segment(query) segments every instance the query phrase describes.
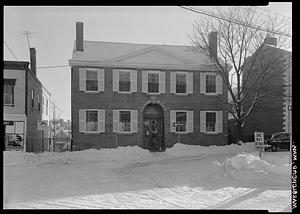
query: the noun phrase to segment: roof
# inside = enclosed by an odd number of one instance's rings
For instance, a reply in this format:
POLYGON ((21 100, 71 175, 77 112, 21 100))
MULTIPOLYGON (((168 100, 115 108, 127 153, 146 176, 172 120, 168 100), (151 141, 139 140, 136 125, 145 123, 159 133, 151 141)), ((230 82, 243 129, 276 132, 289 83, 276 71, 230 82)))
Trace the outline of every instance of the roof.
POLYGON ((77 61, 85 61, 98 63, 127 64, 154 64, 158 65, 183 66, 192 66, 197 67, 205 65, 206 66, 212 66, 209 62, 209 58, 203 54, 197 51, 193 50, 192 46, 169 45, 147 44, 124 43, 116 42, 90 41, 84 41, 83 48, 83 52, 79 51, 75 51, 75 42, 74 42, 72 59, 69 61, 71 65, 77 61))

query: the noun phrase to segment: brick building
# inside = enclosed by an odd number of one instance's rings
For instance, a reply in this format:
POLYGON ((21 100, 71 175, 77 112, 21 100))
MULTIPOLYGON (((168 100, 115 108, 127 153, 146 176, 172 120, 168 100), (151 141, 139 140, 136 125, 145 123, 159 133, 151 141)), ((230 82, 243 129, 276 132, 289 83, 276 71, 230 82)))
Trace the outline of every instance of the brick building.
MULTIPOLYGON (((41 131, 37 130, 37 126, 38 120, 45 120, 49 121, 50 110, 49 106, 50 104, 49 100, 51 95, 41 83, 36 76, 36 52, 34 48, 30 48, 30 62, 20 61, 4 61, 3 78, 4 82, 3 87, 3 120, 4 128, 3 132, 5 145, 4 146, 5 150, 39 151, 40 150, 42 137, 41 131)), ((49 136, 49 130, 44 133, 44 137, 49 136)))
MULTIPOLYGON (((262 72, 265 72, 265 80, 262 85, 262 89, 260 94, 268 94, 253 111, 249 116, 243 130, 244 132, 244 141, 254 141, 254 132, 257 131, 264 132, 265 138, 269 138, 274 132, 291 132, 291 112, 289 109, 289 105, 291 108, 292 102, 292 52, 277 47, 277 39, 269 37, 265 39, 265 42, 260 50, 247 59, 250 61, 256 58, 253 69, 254 74, 244 83, 246 88, 251 87, 256 88, 259 83, 252 85, 256 78, 261 77, 262 72)), ((250 103, 255 95, 254 92, 249 94, 251 98, 249 101, 250 103)))
MULTIPOLYGON (((227 98, 227 91, 220 76, 216 72, 205 56, 198 52, 193 51, 191 47, 171 45, 136 44, 109 42, 83 41, 83 23, 76 22, 76 38, 72 57, 69 61, 71 68, 71 98, 73 149, 78 150, 90 148, 111 148, 121 146, 136 145, 151 150, 170 148, 179 141, 184 144, 203 145, 227 145, 227 114, 220 106, 223 100, 227 98)), ((214 32, 210 37, 210 42, 216 49, 217 36, 214 32)))

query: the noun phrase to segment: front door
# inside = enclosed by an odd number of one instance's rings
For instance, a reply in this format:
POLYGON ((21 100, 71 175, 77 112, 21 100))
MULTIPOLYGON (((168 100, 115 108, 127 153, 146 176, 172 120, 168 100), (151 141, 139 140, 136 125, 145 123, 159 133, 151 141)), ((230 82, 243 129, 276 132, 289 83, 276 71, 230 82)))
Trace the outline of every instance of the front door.
POLYGON ((159 151, 164 150, 163 139, 163 123, 162 112, 159 105, 154 105, 152 106, 146 107, 144 113, 144 138, 143 136, 144 142, 144 147, 150 150, 151 151, 159 151))

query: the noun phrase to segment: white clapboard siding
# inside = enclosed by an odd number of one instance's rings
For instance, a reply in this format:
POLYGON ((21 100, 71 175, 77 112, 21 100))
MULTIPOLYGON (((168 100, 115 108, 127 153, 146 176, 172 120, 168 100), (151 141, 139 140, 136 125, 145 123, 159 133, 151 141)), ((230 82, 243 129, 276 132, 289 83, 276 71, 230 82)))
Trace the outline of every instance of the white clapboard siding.
POLYGON ((159 75, 159 93, 165 93, 165 72, 160 72, 159 75))
POLYGON ((98 109, 98 131, 101 132, 105 132, 105 110, 103 109, 98 109))
POLYGON ((84 109, 79 109, 79 132, 85 132, 86 130, 86 110, 84 109))
POLYGON ((170 93, 175 93, 176 91, 176 73, 172 72, 170 72, 170 93))
POLYGON ((137 110, 131 110, 131 124, 130 122, 131 128, 131 132, 138 132, 137 130, 138 128, 137 127, 138 123, 137 112, 138 114, 137 110))
POLYGON ((204 93, 202 94, 206 93, 206 77, 205 73, 200 72, 200 93, 204 93))
POLYGON ((86 73, 85 69, 81 68, 79 68, 79 90, 81 90, 85 91, 86 89, 86 73))
POLYGON ((146 71, 142 71, 142 92, 147 93, 148 91, 148 72, 146 71))
POLYGON ((113 110, 113 132, 117 132, 120 130, 118 129, 119 123, 119 110, 113 110))
POLYGON ((114 69, 113 72, 113 91, 114 91, 118 92, 119 90, 119 71, 114 69))
POLYGON ((176 127, 174 127, 173 123, 177 122, 176 121, 176 111, 175 110, 171 110, 170 113, 170 132, 176 132, 176 127))
POLYGON ((105 73, 104 69, 99 69, 98 72, 98 91, 104 91, 105 85, 104 86, 105 82, 105 73))
POLYGON ((188 111, 187 114, 187 132, 192 133, 194 132, 193 121, 193 111, 188 111))
POLYGON ((222 87, 223 83, 223 80, 221 76, 222 75, 216 75, 216 93, 219 94, 223 94, 223 85, 222 87))
POLYGON ((206 112, 204 111, 200 111, 200 132, 206 132, 206 112))
POLYGON ((193 92, 193 72, 189 72, 188 74, 187 72, 187 92, 188 94, 192 94, 193 92))
POLYGON ((131 91, 132 92, 137 92, 137 72, 136 70, 132 70, 130 74, 130 78, 131 84, 130 83, 131 91))
POLYGON ((223 111, 218 111, 216 114, 216 132, 222 133, 223 131, 223 111))

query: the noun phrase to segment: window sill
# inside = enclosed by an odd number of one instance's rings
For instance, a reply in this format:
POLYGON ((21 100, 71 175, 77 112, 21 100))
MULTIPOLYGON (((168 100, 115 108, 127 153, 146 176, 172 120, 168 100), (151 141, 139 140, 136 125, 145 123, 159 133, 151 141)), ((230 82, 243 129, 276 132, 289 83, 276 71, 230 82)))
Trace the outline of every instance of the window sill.
POLYGON ((204 95, 211 96, 216 96, 221 94, 215 93, 204 93, 204 95))
POLYGON ((157 92, 159 93, 151 92, 143 92, 150 95, 160 95, 162 93, 157 92))
POLYGON ((99 93, 101 91, 85 91, 87 90, 83 91, 86 93, 90 93, 94 94, 95 93, 99 93))
POLYGON ((220 132, 201 132, 208 135, 213 135, 220 134, 220 132))
POLYGON ((89 134, 96 134, 103 133, 105 132, 95 131, 85 131, 80 133, 89 134))
POLYGON ((174 95, 183 96, 192 95, 189 93, 173 93, 174 95))
POLYGON ((14 107, 14 104, 4 104, 4 106, 7 106, 14 107))
POLYGON ((187 134, 192 133, 194 132, 173 132, 176 134, 187 134))
POLYGON ((132 94, 134 92, 128 91, 129 92, 126 91, 114 91, 121 94, 132 94))
POLYGON ((113 132, 115 133, 125 135, 129 135, 137 133, 138 132, 113 132))

